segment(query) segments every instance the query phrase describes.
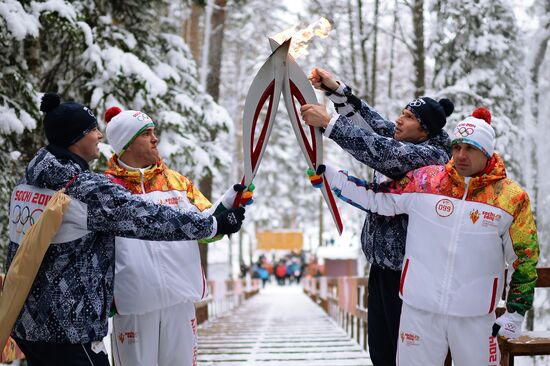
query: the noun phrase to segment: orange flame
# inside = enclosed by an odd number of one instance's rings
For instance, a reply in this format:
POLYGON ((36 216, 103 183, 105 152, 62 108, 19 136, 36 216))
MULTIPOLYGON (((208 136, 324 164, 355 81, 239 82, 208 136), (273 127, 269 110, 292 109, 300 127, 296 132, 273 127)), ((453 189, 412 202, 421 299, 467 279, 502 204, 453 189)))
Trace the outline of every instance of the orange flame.
POLYGON ((307 55, 308 42, 315 36, 322 38, 326 38, 332 29, 330 22, 326 18, 322 17, 320 19, 303 29, 297 30, 297 26, 294 26, 281 32, 270 38, 274 40, 279 44, 281 44, 288 39, 292 37, 291 45, 289 51, 290 55, 296 58, 302 55, 307 55))

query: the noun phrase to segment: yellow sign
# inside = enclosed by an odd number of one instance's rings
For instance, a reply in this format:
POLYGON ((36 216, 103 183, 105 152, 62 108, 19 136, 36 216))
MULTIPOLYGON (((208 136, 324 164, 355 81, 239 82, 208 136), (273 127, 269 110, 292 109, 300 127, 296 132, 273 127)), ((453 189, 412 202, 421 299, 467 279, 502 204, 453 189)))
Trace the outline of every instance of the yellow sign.
POLYGON ((264 250, 270 250, 274 249, 279 250, 301 250, 303 246, 303 235, 301 232, 285 231, 260 231, 256 233, 257 245, 257 249, 264 250))

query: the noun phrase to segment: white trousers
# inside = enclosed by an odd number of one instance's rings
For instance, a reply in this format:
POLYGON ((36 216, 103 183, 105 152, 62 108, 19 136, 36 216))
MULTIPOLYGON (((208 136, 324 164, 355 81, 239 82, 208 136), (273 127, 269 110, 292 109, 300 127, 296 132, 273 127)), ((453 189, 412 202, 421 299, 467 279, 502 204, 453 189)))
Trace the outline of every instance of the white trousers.
POLYGON ((197 350, 197 333, 194 303, 186 302, 171 307, 137 315, 116 315, 113 319, 113 338, 115 366, 196 366, 197 350))
POLYGON ((443 366, 449 348, 450 348, 454 366, 500 366, 500 356, 497 339, 491 336, 492 326, 495 320, 494 313, 486 315, 473 317, 458 317, 438 314, 420 310, 403 303, 400 324, 396 362, 398 366, 443 366))

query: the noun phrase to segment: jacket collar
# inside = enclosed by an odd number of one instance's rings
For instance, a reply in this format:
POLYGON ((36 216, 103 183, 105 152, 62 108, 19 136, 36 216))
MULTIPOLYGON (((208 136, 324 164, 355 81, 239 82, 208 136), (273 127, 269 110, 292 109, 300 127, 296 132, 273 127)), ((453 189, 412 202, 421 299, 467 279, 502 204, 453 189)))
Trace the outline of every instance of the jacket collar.
MULTIPOLYGON (((504 164, 501 158, 497 153, 494 153, 488 163, 487 168, 482 171, 479 175, 471 177, 470 184, 471 189, 486 187, 493 182, 506 178, 507 176, 504 164)), ((446 164, 445 168, 453 182, 458 185, 464 185, 465 181, 464 177, 458 174, 455 167, 453 158, 446 164)))
POLYGON ((143 169, 127 169, 121 166, 118 160, 118 156, 114 153, 113 156, 109 159, 108 164, 108 168, 105 173, 114 177, 119 178, 135 183, 140 183, 142 180, 142 173, 143 175, 143 180, 146 181, 158 175, 163 173, 167 168, 164 162, 161 160, 156 163, 155 164, 143 169))
POLYGON ((49 144, 51 145, 46 146, 46 149, 59 160, 71 161, 79 165, 83 172, 84 171, 89 170, 89 166, 87 162, 81 157, 71 152, 65 148, 55 145, 49 144))

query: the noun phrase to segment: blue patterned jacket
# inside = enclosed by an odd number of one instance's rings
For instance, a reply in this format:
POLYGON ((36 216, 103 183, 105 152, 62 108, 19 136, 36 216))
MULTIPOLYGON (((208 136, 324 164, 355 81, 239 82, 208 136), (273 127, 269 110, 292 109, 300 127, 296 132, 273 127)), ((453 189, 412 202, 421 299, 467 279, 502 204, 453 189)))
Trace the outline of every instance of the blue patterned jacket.
MULTIPOLYGON (((336 108, 340 115, 329 133, 329 137, 356 159, 372 168, 376 171, 392 179, 400 178, 410 171, 425 166, 443 164, 447 163, 450 157, 450 139, 447 133, 443 130, 438 134, 419 144, 394 140, 395 123, 383 118, 372 107, 352 96, 350 87, 345 87, 343 95, 334 94, 329 96, 335 103, 336 108), (358 127, 365 123, 373 130, 362 127, 358 127)), ((401 270, 404 253, 408 215, 401 215, 390 217, 382 216, 368 211, 363 228, 361 238, 363 252, 369 262, 387 269, 401 270)), ((375 179, 372 185, 376 190, 379 174, 375 174, 375 179)))
POLYGON ((107 333, 107 321, 113 295, 114 255, 114 236, 121 236, 151 240, 194 240, 211 236, 216 226, 213 217, 173 209, 168 206, 156 205, 132 194, 103 175, 93 173, 72 159, 59 159, 45 148, 40 150, 27 167, 25 178, 15 187, 10 207, 10 241, 8 255, 9 267, 17 250, 22 236, 32 222, 36 221, 46 200, 41 199, 66 186, 72 178, 77 176, 67 187, 65 193, 71 197, 71 202, 65 212, 61 226, 46 253, 35 280, 11 335, 24 340, 57 343, 84 343, 101 340, 107 333))

